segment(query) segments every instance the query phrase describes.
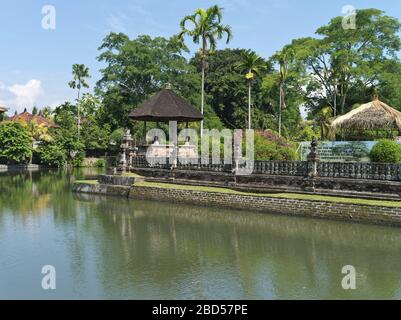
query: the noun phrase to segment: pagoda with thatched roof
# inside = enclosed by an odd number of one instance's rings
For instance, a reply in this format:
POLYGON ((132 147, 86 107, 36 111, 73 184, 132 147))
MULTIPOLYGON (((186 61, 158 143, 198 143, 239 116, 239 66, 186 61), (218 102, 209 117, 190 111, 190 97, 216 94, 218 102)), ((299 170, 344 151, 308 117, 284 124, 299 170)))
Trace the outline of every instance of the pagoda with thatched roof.
MULTIPOLYGON (((156 126, 158 127, 159 122, 166 123, 173 121, 179 123, 185 123, 187 128, 188 128, 190 122, 202 121, 204 118, 201 112, 187 101, 172 90, 170 85, 167 85, 165 89, 163 89, 154 95, 135 109, 129 114, 129 119, 144 122, 144 131, 143 136, 146 137, 147 131, 146 122, 156 122, 156 126)), ((159 145, 158 137, 154 137, 152 145, 148 146, 147 141, 144 141, 142 145, 137 146, 140 153, 148 151, 148 154, 154 154, 154 157, 169 155, 174 152, 176 147, 172 144, 164 145, 159 145)), ((178 147, 178 154, 184 154, 190 157, 189 155, 195 156, 196 146, 189 143, 190 138, 188 137, 185 145, 178 147)))
POLYGON ((331 124, 332 129, 336 132, 336 136, 342 140, 347 140, 351 141, 358 140, 372 140, 382 138, 394 138, 400 135, 401 129, 401 112, 389 106, 376 97, 370 102, 362 105, 346 114, 335 119, 331 124))
POLYGON ((194 122, 203 120, 203 116, 201 112, 173 91, 170 86, 168 86, 156 94, 130 113, 129 117, 133 120, 156 122, 166 122, 170 121, 185 122, 194 122))

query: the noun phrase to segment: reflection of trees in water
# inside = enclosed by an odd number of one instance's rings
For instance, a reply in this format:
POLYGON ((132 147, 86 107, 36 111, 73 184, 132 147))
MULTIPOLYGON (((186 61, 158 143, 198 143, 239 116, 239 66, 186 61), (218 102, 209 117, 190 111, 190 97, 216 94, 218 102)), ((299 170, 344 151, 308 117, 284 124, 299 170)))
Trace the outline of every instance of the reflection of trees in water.
POLYGON ((65 243, 75 282, 85 281, 95 274, 104 291, 116 296, 122 295, 144 297, 174 298, 181 297, 212 298, 211 290, 217 290, 218 297, 226 298, 302 297, 346 297, 350 294, 340 289, 341 277, 341 267, 347 264, 353 264, 359 273, 358 294, 367 297, 399 297, 401 265, 401 230, 395 229, 327 221, 267 215, 157 202, 134 201, 120 198, 73 195, 71 191, 71 182, 77 177, 82 180, 88 172, 82 171, 73 174, 66 172, 44 172, 0 174, 0 229, 3 217, 11 215, 17 221, 32 217, 40 218, 43 212, 53 212, 54 228, 60 231, 58 240, 65 243))
POLYGON ((76 178, 83 179, 88 175, 94 175, 98 170, 79 169, 81 170, 52 170, 40 171, 8 172, 0 173, 0 231, 3 224, 2 219, 7 215, 12 217, 13 221, 24 224, 32 219, 40 219, 43 213, 47 212, 51 212, 58 228, 65 229, 66 239, 57 239, 57 241, 66 241, 66 245, 70 247, 71 257, 70 261, 75 275, 81 274, 81 269, 84 264, 81 260, 85 258, 85 246, 82 246, 78 238, 83 236, 82 231, 79 227, 80 216, 77 204, 72 198, 71 185, 76 178))
POLYGON ((61 186, 65 184, 60 174, 56 172, 13 172, 9 173, 0 173, 0 212, 3 211, 8 210, 22 214, 40 214, 44 209, 50 205, 53 194, 58 192, 61 186))
MULTIPOLYGON (((99 243, 104 251, 104 276, 121 271, 130 279, 141 282, 135 275, 144 275, 154 283, 168 286, 175 285, 177 278, 184 279, 194 273, 218 272, 210 275, 211 279, 218 277, 221 271, 227 268, 227 275, 235 277, 246 298, 266 296, 288 297, 289 292, 301 298, 304 293, 309 297, 347 297, 346 292, 341 289, 341 267, 347 264, 353 264, 359 272, 360 290, 368 297, 375 297, 376 291, 382 296, 393 297, 397 295, 400 284, 398 279, 401 271, 401 257, 399 253, 401 248, 401 230, 395 229, 336 222, 228 211, 210 208, 109 198, 89 197, 96 200, 88 208, 91 218, 98 220, 107 236, 100 239, 99 243), (259 280, 270 278, 274 286, 269 287, 259 280), (386 291, 378 292, 385 282, 386 291)), ((198 288, 201 293, 203 288, 198 288)))

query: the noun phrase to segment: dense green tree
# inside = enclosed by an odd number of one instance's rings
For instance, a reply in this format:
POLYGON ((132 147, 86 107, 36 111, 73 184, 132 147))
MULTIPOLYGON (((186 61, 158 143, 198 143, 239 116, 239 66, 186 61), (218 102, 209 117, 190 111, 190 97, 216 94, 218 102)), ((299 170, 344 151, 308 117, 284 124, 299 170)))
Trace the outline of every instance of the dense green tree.
MULTIPOLYGON (((231 26, 222 24, 222 11, 224 10, 216 5, 206 9, 197 9, 193 15, 189 15, 183 18, 180 24, 181 28, 181 32, 179 34, 179 39, 183 40, 184 36, 188 36, 192 38, 193 42, 197 44, 201 43, 201 48, 199 53, 201 64, 202 81, 201 92, 201 112, 204 113, 205 99, 205 72, 207 68, 207 62, 209 54, 215 50, 217 46, 217 40, 221 40, 226 34, 226 43, 228 44, 232 36, 231 26), (188 23, 190 23, 191 27, 188 27, 188 23)), ((203 125, 203 121, 201 124, 201 134, 202 136, 203 125)))
POLYGON ((77 107, 67 102, 55 108, 54 114, 56 123, 61 127, 59 128, 54 128, 51 133, 54 138, 54 143, 64 150, 68 159, 69 163, 73 163, 77 159, 81 159, 84 152, 85 146, 80 140, 77 135, 77 124, 76 119, 77 111, 77 107))
POLYGON ((24 124, 17 122, 2 122, 0 125, 0 161, 8 163, 27 163, 31 159, 32 151, 31 137, 27 128, 24 124))
MULTIPOLYGON (((215 113, 227 128, 243 128, 245 123, 247 123, 248 88, 248 84, 243 74, 237 66, 245 49, 227 49, 223 50, 218 50, 209 56, 209 69, 205 84, 206 100, 215 113)), ((256 129, 263 129, 270 128, 272 123, 272 110, 270 105, 264 97, 264 93, 261 86, 263 78, 269 70, 260 70, 260 77, 255 77, 252 85, 253 95, 253 113, 252 126, 256 129)), ((191 61, 194 66, 199 65, 200 57, 198 53, 191 61)))
MULTIPOLYGON (((99 61, 106 62, 106 67, 101 70, 102 76, 97 85, 97 92, 102 99, 103 104, 101 112, 101 123, 110 125, 111 131, 120 128, 131 127, 136 137, 140 138, 143 132, 141 123, 136 122, 132 128, 128 116, 133 109, 168 84, 171 84, 173 89, 193 105, 197 106, 200 99, 198 91, 201 82, 195 66, 189 64, 181 54, 187 50, 175 36, 169 39, 159 37, 141 36, 131 41, 125 34, 110 33, 104 40, 100 48, 102 52, 99 57, 99 61)), ((210 108, 205 108, 205 124, 211 126, 220 121, 210 108)))
POLYGON ((102 116, 102 111, 103 111, 101 102, 98 98, 91 94, 84 94, 78 104, 83 118, 82 123, 82 131, 81 138, 82 142, 85 146, 85 149, 88 156, 103 155, 107 150, 109 145, 110 139, 110 125, 106 124, 100 125, 100 120, 102 116))
MULTIPOLYGON (((380 71, 377 76, 378 78, 378 83, 374 91, 376 93, 380 95, 380 100, 397 109, 401 111, 401 62, 397 60, 388 60, 383 63, 380 71)), ((369 91, 364 91, 359 94, 366 96, 365 100, 372 96, 373 90, 369 91)))
POLYGON ((270 62, 274 69, 264 77, 262 87, 269 102, 272 107, 274 116, 274 125, 271 127, 278 131, 279 136, 283 135, 288 138, 298 136, 299 125, 303 122, 300 112, 300 108, 305 102, 304 86, 305 86, 307 77, 304 71, 303 65, 294 59, 294 54, 291 47, 287 46, 275 54, 271 57, 270 62))
POLYGON ((337 17, 331 20, 329 24, 320 28, 316 32, 319 38, 306 38, 294 40, 291 45, 297 59, 303 62, 306 69, 310 75, 309 83, 306 89, 307 105, 312 114, 319 112, 319 109, 328 105, 332 108, 334 115, 342 114, 348 111, 350 106, 360 101, 361 96, 353 93, 358 92, 372 92, 376 86, 379 86, 379 74, 388 61, 396 59, 396 52, 401 48, 401 42, 398 34, 401 24, 397 19, 385 15, 382 11, 375 9, 357 10, 356 21, 356 29, 346 29, 342 28, 343 17, 337 17))
POLYGON ((61 144, 57 143, 57 141, 53 141, 47 142, 41 144, 36 151, 40 164, 50 167, 55 167, 59 168, 64 166, 67 161, 67 155, 61 144))

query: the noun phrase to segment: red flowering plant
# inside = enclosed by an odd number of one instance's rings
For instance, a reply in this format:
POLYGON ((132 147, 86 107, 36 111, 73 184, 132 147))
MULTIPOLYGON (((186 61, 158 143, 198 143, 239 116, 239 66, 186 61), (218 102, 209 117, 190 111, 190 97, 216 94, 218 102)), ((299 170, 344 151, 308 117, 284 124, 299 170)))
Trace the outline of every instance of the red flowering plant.
POLYGON ((255 134, 254 144, 255 152, 255 160, 260 161, 274 161, 272 160, 281 161, 289 161, 298 159, 296 149, 292 143, 271 130, 267 130, 265 131, 256 131, 255 134))

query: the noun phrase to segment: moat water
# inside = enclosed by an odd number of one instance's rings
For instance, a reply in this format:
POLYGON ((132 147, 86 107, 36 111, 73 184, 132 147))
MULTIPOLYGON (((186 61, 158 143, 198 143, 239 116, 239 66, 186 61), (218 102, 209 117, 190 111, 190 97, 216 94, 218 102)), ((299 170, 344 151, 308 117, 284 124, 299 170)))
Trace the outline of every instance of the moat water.
POLYGON ((322 299, 401 298, 401 229, 319 220, 164 203, 128 200, 121 198, 77 195, 70 192, 73 179, 82 179, 97 172, 77 171, 73 173, 62 172, 0 173, 0 299, 322 299), (42 289, 42 268, 46 265, 54 266, 56 271, 56 290, 42 289), (356 269, 356 290, 344 290, 341 284, 343 279, 342 268, 350 264, 356 269))

